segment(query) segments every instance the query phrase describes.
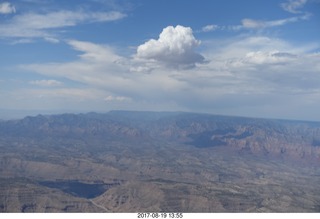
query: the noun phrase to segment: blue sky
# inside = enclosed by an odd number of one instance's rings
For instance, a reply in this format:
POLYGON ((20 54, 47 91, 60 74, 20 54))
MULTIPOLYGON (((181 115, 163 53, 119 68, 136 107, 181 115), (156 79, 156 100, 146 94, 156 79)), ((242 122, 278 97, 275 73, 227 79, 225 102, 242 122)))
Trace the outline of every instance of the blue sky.
POLYGON ((66 1, 50 0, 0 0, 0 118, 11 118, 28 114, 47 113, 124 110, 186 111, 257 117, 311 120, 320 120, 320 0, 314 0, 158 0, 117 0, 70 0, 66 1))

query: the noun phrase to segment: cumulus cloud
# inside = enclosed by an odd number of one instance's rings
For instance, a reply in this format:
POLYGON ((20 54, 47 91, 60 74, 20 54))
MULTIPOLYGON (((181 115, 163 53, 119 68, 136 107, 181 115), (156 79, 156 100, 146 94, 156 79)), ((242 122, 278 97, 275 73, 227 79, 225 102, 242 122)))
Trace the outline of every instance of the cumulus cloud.
POLYGON ((2 2, 4 3, 0 3, 0 14, 8 14, 15 13, 16 11, 15 7, 8 2, 2 2))
POLYGON ((152 39, 141 45, 137 49, 137 57, 141 59, 157 61, 171 67, 180 67, 185 68, 194 67, 196 63, 201 63, 204 61, 204 57, 200 54, 195 51, 196 47, 200 45, 200 41, 196 40, 190 27, 186 27, 178 25, 176 27, 170 26, 163 29, 157 40, 152 39))
POLYGON ((281 6, 284 10, 294 14, 303 13, 298 9, 301 9, 307 2, 307 0, 289 0, 286 2, 281 4, 281 6))

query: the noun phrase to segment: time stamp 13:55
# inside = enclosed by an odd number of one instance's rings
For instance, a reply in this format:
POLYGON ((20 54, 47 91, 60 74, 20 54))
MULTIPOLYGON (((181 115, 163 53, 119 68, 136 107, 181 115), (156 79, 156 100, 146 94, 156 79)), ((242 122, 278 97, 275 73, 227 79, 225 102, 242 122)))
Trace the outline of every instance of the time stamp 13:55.
POLYGON ((178 218, 176 219, 183 218, 183 213, 137 213, 137 218, 142 218, 140 219, 147 218, 154 218, 158 219, 156 218, 163 219, 161 218, 165 219, 165 218, 169 219, 178 218))

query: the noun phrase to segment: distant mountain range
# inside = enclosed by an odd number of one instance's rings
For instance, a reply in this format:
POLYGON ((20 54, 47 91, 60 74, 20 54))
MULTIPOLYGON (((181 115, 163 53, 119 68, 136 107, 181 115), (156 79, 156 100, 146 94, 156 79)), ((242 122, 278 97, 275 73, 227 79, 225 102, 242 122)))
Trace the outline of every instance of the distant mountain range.
POLYGON ((239 117, 179 112, 149 112, 127 111, 112 111, 102 114, 97 113, 77 114, 42 115, 16 120, 4 121, 0 122, 0 136, 23 137, 52 137, 77 138, 92 137, 101 139, 124 138, 128 138, 138 140, 150 139, 160 140, 175 141, 200 148, 221 147, 229 147, 245 153, 254 153, 264 155, 268 154, 273 155, 290 156, 294 158, 302 158, 316 160, 320 160, 320 122, 295 121, 239 117))
POLYGON ((180 112, 155 112, 111 111, 107 113, 64 114, 29 116, 22 119, 0 121, 0 212, 320 212, 320 168, 320 122, 296 121, 240 117, 180 112))

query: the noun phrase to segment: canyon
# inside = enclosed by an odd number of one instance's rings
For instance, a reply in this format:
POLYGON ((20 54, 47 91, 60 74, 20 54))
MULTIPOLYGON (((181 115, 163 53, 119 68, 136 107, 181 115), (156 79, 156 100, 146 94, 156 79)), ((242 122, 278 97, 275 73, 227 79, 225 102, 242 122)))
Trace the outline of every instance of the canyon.
POLYGON ((176 112, 111 111, 106 113, 63 114, 30 116, 21 119, 0 121, 0 212, 227 212, 320 212, 320 122, 238 117, 196 113, 176 112))

